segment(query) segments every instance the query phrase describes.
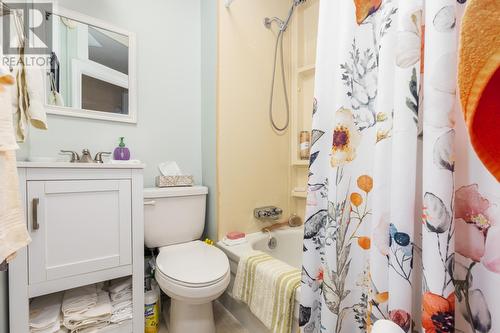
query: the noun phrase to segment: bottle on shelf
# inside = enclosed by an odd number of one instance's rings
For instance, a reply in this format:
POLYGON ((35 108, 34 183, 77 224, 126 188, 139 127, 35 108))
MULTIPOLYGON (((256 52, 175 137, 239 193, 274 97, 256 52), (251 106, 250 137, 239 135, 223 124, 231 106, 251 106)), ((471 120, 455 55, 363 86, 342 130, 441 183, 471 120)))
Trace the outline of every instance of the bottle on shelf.
POLYGON ((305 160, 309 159, 310 153, 310 132, 308 131, 301 131, 299 137, 299 156, 301 160, 305 160))

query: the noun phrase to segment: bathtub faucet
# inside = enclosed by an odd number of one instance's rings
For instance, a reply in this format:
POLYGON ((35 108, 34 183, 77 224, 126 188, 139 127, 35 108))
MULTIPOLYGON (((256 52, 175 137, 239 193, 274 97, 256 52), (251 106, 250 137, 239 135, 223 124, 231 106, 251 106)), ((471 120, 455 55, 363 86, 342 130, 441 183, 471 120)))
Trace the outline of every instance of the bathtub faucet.
POLYGON ((281 208, 274 206, 267 206, 263 207, 259 207, 254 209, 254 217, 259 220, 263 221, 268 220, 277 220, 281 218, 283 211, 281 208))

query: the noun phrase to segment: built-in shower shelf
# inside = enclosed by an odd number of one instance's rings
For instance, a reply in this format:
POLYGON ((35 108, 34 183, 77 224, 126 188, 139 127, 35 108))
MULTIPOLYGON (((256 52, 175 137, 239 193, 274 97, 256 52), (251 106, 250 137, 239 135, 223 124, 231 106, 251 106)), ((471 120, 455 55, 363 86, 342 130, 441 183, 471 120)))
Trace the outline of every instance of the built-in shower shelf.
POLYGON ((291 143, 290 158, 290 210, 303 218, 305 217, 307 188, 309 173, 309 160, 300 160, 300 132, 305 131, 310 132, 312 127, 312 115, 314 102, 314 88, 316 69, 316 45, 320 0, 308 0, 300 6, 293 17, 293 22, 290 27, 291 52, 290 63, 291 68, 290 77, 291 94, 290 113, 290 139, 291 143))
POLYGON ((303 199, 307 198, 307 192, 305 191, 300 191, 292 190, 291 195, 293 196, 291 197, 300 198, 305 198, 303 199))
POLYGON ((291 162, 293 166, 301 167, 305 167, 309 166, 309 160, 295 160, 291 162))
POLYGON ((311 64, 313 65, 308 65, 300 67, 297 70, 298 73, 302 75, 306 75, 312 73, 314 73, 316 68, 315 64, 311 64))

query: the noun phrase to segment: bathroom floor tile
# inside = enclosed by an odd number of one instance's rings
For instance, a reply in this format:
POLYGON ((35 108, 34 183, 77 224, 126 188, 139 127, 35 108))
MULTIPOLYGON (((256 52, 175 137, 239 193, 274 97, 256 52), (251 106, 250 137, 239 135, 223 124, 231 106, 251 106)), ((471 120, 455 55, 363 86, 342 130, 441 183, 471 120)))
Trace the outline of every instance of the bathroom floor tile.
MULTIPOLYGON (((218 302, 214 302, 214 314, 216 325, 216 333, 250 333, 244 328, 243 328, 239 322, 230 312, 225 309, 223 305, 218 302)), ((163 320, 160 325, 159 333, 168 333, 167 329, 163 320)))
POLYGON ((241 324, 222 304, 218 302, 214 302, 214 314, 216 325, 216 333, 249 333, 241 324))

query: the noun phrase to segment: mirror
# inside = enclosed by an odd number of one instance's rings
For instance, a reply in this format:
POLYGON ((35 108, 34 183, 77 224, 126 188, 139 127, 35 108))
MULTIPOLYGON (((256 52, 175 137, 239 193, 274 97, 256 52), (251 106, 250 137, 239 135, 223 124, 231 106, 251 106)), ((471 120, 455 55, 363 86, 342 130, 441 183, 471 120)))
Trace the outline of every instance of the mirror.
POLYGON ((129 33, 82 15, 59 10, 52 14, 52 33, 53 47, 50 59, 50 65, 46 77, 46 102, 50 113, 71 116, 127 122, 136 122, 134 81, 133 36, 129 33))

